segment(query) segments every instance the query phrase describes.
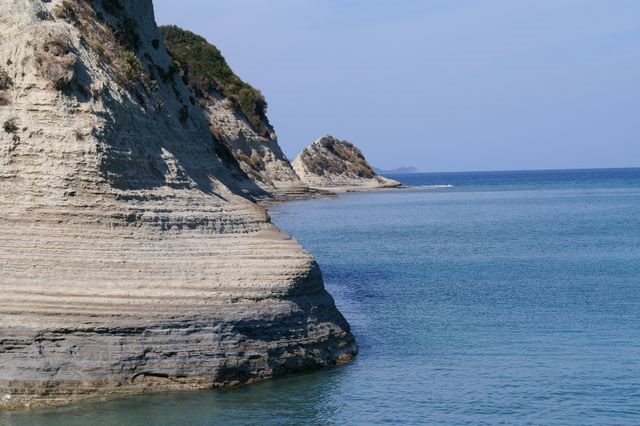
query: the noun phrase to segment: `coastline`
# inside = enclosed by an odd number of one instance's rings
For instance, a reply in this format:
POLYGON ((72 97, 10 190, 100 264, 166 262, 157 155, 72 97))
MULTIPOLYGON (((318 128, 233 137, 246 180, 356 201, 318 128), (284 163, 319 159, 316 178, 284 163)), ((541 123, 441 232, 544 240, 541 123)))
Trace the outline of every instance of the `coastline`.
POLYGON ((322 199, 328 199, 335 198, 346 193, 375 192, 382 192, 409 189, 413 187, 407 185, 399 184, 400 185, 386 186, 349 185, 339 186, 309 187, 309 192, 292 194, 284 192, 275 192, 273 198, 260 198, 256 199, 256 203, 268 210, 270 206, 277 205, 289 202, 322 199))
MULTIPOLYGON (((626 238, 638 196, 637 171, 631 178, 612 171, 617 186, 612 187, 610 179, 597 179, 597 174, 581 173, 580 187, 572 187, 571 181, 559 176, 574 193, 559 197, 544 173, 537 173, 539 195, 532 197, 530 191, 505 194, 514 174, 505 175, 504 184, 490 190, 450 191, 442 198, 434 191, 403 191, 391 194, 345 196, 311 203, 291 203, 274 210, 274 222, 315 254, 338 306, 351 321, 362 351, 348 368, 331 368, 284 376, 237 388, 199 391, 97 396, 57 409, 9 411, 5 415, 6 423, 66 425, 71 416, 87 423, 111 416, 126 420, 139 412, 142 419, 152 415, 195 424, 215 424, 215 419, 232 418, 243 424, 260 419, 263 424, 278 424, 279 418, 291 419, 291 423, 304 424, 309 412, 328 423, 369 422, 385 417, 397 422, 465 422, 466 409, 480 403, 478 416, 489 423, 531 419, 532 412, 541 413, 540 423, 582 424, 586 418, 605 423, 632 419, 634 398, 625 403, 625 413, 615 414, 623 391, 610 395, 620 373, 633 380, 633 349, 634 321, 637 268, 634 263, 607 263, 608 254, 625 246, 635 256, 638 238, 626 238), (599 274, 585 281, 563 267, 568 259, 578 259, 586 269, 606 266, 611 279, 622 279, 615 292, 630 301, 629 309, 622 310, 607 294, 612 290, 599 274), (603 331, 624 328, 626 340, 614 333, 607 347, 590 338, 594 325, 583 320, 591 312, 593 297, 611 307, 603 331), (630 221, 618 222, 614 239, 591 234, 588 229, 608 227, 621 210, 630 221), (595 362, 585 374, 566 377, 566 369, 583 359, 586 351, 595 362), (477 383, 484 389, 508 388, 498 401, 491 393, 459 392, 467 383, 477 383), (595 239, 585 245, 582 239, 559 240, 555 237, 567 227, 595 239), (594 199, 604 208, 613 200, 621 207, 603 217, 591 206, 594 199), (615 411, 606 415, 589 406, 594 397, 615 411), (549 229, 548 202, 562 205, 549 229), (549 283, 554 291, 537 291, 528 275, 532 273, 536 282, 549 283), (371 216, 390 224, 386 228, 361 217, 371 209, 371 216), (487 298, 507 298, 503 304, 487 309, 487 298), (580 387, 585 393, 566 396, 566 386, 580 387), (554 411, 543 410, 550 401, 560 404, 570 402, 554 411), (540 363, 547 373, 541 377, 536 369, 527 368, 533 363, 540 363), (587 284, 592 298, 575 297, 587 284), (416 334, 411 327, 417 323, 430 325, 416 334), (558 366, 557 347, 568 361, 558 366), (495 355, 511 369, 496 368, 495 355), (473 204, 468 210, 460 209, 460 200, 473 204), (570 256, 548 263, 549 255, 570 256), (602 190, 593 191, 594 174, 602 190), (609 250, 594 250, 599 240, 609 250), (522 316, 523 304, 534 315, 522 316), (587 260, 587 253, 603 255, 587 260), (619 195, 622 188, 629 190, 624 198, 619 195), (524 326, 533 333, 522 335, 524 326), (407 391, 416 396, 407 400, 407 391), (510 392, 517 385, 520 392, 510 392), (472 274, 479 269, 487 273, 472 274)), ((518 185, 527 189, 532 185, 523 179, 518 185)), ((423 177, 424 186, 433 181, 430 177, 423 177)), ((482 182, 482 175, 471 180, 482 182)), ((573 173, 562 174, 572 179, 573 173)))

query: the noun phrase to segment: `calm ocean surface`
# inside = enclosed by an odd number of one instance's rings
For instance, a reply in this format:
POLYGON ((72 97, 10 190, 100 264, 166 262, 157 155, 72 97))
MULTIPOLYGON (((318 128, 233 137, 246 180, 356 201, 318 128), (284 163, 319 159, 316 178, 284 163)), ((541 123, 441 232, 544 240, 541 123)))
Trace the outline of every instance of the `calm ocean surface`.
POLYGON ((125 397, 43 411, 0 413, 1 425, 85 425, 374 424, 640 424, 640 169, 418 174, 392 176, 415 189, 349 194, 333 199, 290 203, 271 209, 274 222, 292 234, 319 260, 329 290, 352 326, 360 346, 360 356, 348 366, 275 380, 232 390, 125 397))

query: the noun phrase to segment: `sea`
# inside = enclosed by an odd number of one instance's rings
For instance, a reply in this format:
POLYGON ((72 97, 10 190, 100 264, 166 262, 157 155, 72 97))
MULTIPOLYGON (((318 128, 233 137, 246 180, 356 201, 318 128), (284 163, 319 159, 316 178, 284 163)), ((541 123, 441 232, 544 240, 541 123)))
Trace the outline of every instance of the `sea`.
POLYGON ((352 326, 361 351, 352 364, 278 379, 234 389, 105 398, 55 409, 0 413, 0 425, 374 425, 379 424, 426 425, 520 425, 640 425, 640 169, 570 170, 409 174, 390 176, 408 187, 404 189, 345 194, 336 198, 291 202, 271 208, 272 221, 293 235, 319 261, 328 290, 352 326))

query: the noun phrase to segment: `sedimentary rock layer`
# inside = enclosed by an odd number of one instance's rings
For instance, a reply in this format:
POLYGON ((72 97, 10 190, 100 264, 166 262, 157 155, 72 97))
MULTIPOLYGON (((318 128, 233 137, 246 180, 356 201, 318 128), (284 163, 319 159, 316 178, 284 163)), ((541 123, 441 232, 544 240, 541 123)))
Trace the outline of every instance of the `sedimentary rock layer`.
POLYGON ((80 1, 0 0, 0 129, 0 408, 49 405, 98 394, 201 388, 245 383, 300 369, 346 362, 357 350, 348 325, 325 290, 317 264, 295 241, 272 225, 265 211, 244 196, 242 185, 218 152, 200 107, 189 102, 189 92, 173 69, 154 21, 151 1, 80 1))
POLYGON ((343 188, 350 189, 383 188, 400 186, 399 182, 377 175, 373 169, 368 163, 359 149, 349 142, 340 140, 328 135, 317 140, 306 148, 296 157, 292 163, 294 169, 300 178, 311 187, 328 189, 333 190, 343 188))

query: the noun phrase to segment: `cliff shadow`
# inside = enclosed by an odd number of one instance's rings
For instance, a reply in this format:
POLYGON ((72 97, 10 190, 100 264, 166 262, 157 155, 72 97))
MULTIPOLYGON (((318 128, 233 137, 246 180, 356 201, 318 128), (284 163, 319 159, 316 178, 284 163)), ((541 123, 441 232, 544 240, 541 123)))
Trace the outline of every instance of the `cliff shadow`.
MULTIPOLYGON (((121 190, 149 190, 166 186, 178 189, 197 188, 206 193, 225 199, 222 195, 214 191, 214 180, 219 181, 236 194, 249 199, 256 197, 269 197, 269 193, 262 189, 249 178, 226 147, 217 141, 204 125, 198 127, 198 123, 180 122, 169 114, 151 105, 142 94, 116 99, 106 87, 100 92, 100 100, 106 107, 95 113, 103 123, 102 127, 94 130, 94 135, 101 143, 98 148, 101 154, 100 172, 110 185, 121 190)), ((192 119, 202 118, 201 111, 194 107, 191 112, 198 115, 192 119)))

